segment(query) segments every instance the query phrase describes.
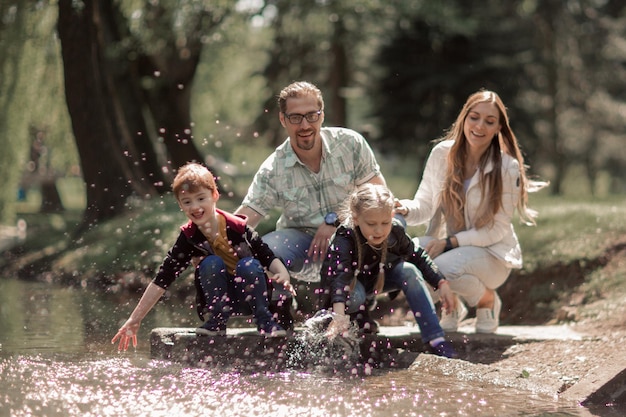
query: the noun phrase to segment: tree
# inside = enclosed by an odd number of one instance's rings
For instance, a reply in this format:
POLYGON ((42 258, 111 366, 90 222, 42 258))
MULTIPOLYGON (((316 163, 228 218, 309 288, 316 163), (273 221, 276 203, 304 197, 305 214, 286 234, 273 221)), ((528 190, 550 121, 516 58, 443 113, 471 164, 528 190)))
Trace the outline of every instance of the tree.
MULTIPOLYGON (((42 187, 42 191, 50 191, 50 196, 57 194, 54 185, 46 182, 47 177, 40 175, 25 178, 24 173, 29 167, 29 146, 34 139, 31 128, 45 133, 45 145, 48 151, 46 160, 56 167, 55 171, 61 173, 68 171, 76 162, 76 154, 73 143, 67 140, 69 121, 60 92, 61 66, 56 38, 52 35, 56 21, 56 8, 44 2, 22 2, 9 0, 0 2, 0 113, 0 176, 4 180, 0 190, 0 222, 14 224, 17 197, 28 195, 27 181, 31 181, 33 187, 42 187)), ((43 193, 42 210, 60 208, 59 202, 45 199, 47 194, 43 193)))
POLYGON ((265 133, 268 132, 274 145, 280 143, 284 140, 283 131, 275 114, 277 107, 276 97, 278 93, 287 83, 298 80, 305 80, 310 81, 322 88, 319 81, 328 73, 327 68, 328 54, 320 48, 320 41, 327 38, 328 23, 325 19, 326 9, 312 2, 283 0, 266 1, 264 7, 259 10, 260 15, 267 7, 275 10, 269 24, 273 33, 273 41, 268 51, 268 63, 259 71, 267 81, 270 93, 264 103, 264 108, 270 110, 273 117, 268 118, 266 114, 260 114, 254 121, 255 130, 265 133), (302 32, 302 23, 306 21, 307 31, 302 32))
POLYGON ((167 163, 174 169, 190 161, 204 161, 203 157, 193 142, 191 115, 191 88, 203 47, 203 40, 210 32, 218 29, 220 24, 230 11, 219 6, 219 2, 213 2, 211 7, 205 6, 208 2, 197 1, 181 2, 164 2, 147 2, 144 6, 144 16, 141 31, 134 36, 136 46, 133 52, 138 56, 135 62, 144 102, 153 117, 157 122, 158 140, 163 142, 170 159, 167 163))
MULTIPOLYGON (((264 104, 264 109, 276 109, 276 94, 289 82, 299 80, 311 81, 323 91, 325 100, 325 120, 327 125, 353 127, 360 131, 365 127, 351 118, 350 103, 350 91, 362 91, 376 75, 370 62, 371 50, 377 48, 377 38, 389 28, 389 23, 404 10, 406 2, 392 0, 382 3, 376 0, 365 1, 359 0, 332 0, 321 2, 282 0, 268 0, 258 12, 262 16, 265 10, 270 9, 269 25, 273 33, 273 42, 268 51, 268 61, 261 73, 267 80, 272 94, 268 96, 264 104)), ((256 119, 254 125, 257 131, 268 132, 275 145, 285 140, 277 117, 268 119, 264 113, 256 119)), ((362 103, 367 100, 358 100, 362 103)))
MULTIPOLYGON (((506 103, 514 102, 516 95, 523 87, 523 63, 533 40, 524 34, 529 33, 529 23, 517 19, 515 7, 491 7, 459 1, 424 10, 418 10, 414 15, 405 15, 398 21, 395 33, 381 49, 376 61, 383 71, 375 90, 374 110, 381 123, 381 128, 390 152, 401 150, 419 155, 419 160, 424 160, 431 146, 430 141, 442 136, 444 132, 454 121, 462 105, 470 94, 482 88, 492 89, 498 93, 506 103)), ((524 129, 524 114, 515 112, 515 126, 524 129)))
POLYGON ((12 203, 15 199, 19 172, 20 160, 18 156, 24 149, 24 141, 6 140, 26 131, 27 122, 23 111, 16 115, 10 111, 10 105, 16 101, 24 105, 25 97, 17 94, 23 82, 20 77, 23 73, 22 61, 24 57, 20 53, 24 48, 24 39, 18 35, 26 25, 26 17, 24 9, 3 1, 0 5, 0 44, 3 52, 0 56, 0 142, 2 146, 2 152, 0 152, 0 174, 3 179, 4 185, 0 189, 0 222, 7 223, 13 223, 15 219, 15 211, 12 203), (18 120, 10 120, 15 115, 18 120))
POLYGON ((185 2, 146 2, 141 10, 141 29, 133 34, 118 2, 109 2, 60 0, 58 30, 61 41, 66 83, 66 96, 87 189, 87 205, 82 224, 77 233, 98 222, 115 216, 125 211, 128 197, 134 195, 144 198, 164 193, 173 171, 185 163, 193 160, 202 162, 204 158, 193 141, 190 111, 190 89, 202 48, 202 40, 206 33, 217 28, 229 9, 216 2, 189 1, 185 2))
POLYGON ((619 17, 625 7, 621 2, 606 2, 601 5, 594 1, 580 0, 566 3, 556 0, 539 2, 532 18, 536 26, 535 38, 539 57, 528 72, 532 79, 532 89, 535 93, 535 99, 526 106, 535 109, 535 131, 545 145, 545 153, 553 169, 551 190, 553 194, 565 193, 565 180, 572 167, 581 167, 582 177, 575 184, 575 191, 588 190, 584 186, 584 179, 589 183, 588 191, 593 195, 598 191, 598 177, 603 171, 610 174, 614 180, 623 177, 623 169, 614 169, 625 164, 626 157, 622 143, 624 104, 623 83, 626 77, 623 66, 626 51, 622 44, 623 19, 619 17))
POLYGON ((65 76, 66 98, 81 162, 82 173, 87 186, 87 204, 82 225, 77 231, 119 214, 124 211, 127 198, 135 191, 139 196, 154 193, 155 189, 140 180, 131 165, 126 160, 119 141, 125 133, 116 118, 121 113, 120 104, 110 76, 107 72, 102 27, 103 19, 102 10, 91 1, 85 1, 79 8, 70 0, 60 0, 58 29, 61 42, 65 76))
POLYGON ((554 171, 551 180, 553 194, 560 194, 568 163, 564 153, 565 151, 558 121, 559 113, 566 107, 566 87, 559 63, 561 58, 559 54, 562 40, 559 36, 559 25, 563 20, 561 14, 561 2, 557 0, 550 0, 541 3, 533 17, 536 25, 537 42, 539 55, 538 66, 540 71, 534 72, 536 82, 535 87, 539 97, 543 96, 546 100, 538 101, 545 104, 539 106, 541 113, 537 114, 537 119, 547 122, 540 136, 546 139, 544 149, 549 162, 553 165, 554 171))

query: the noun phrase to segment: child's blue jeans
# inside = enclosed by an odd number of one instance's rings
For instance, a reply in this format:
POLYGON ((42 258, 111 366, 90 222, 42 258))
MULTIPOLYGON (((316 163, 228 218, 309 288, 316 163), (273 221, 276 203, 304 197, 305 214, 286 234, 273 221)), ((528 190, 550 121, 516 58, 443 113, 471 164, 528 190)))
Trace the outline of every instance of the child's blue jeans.
MULTIPOLYGON (((424 280, 422 274, 415 265, 407 262, 401 262, 390 271, 386 271, 383 293, 385 293, 396 290, 402 290, 413 313, 416 321, 420 329, 422 340, 427 342, 436 338, 444 336, 444 332, 441 328, 439 322, 432 299, 426 285, 428 285, 424 280)), ((361 282, 357 280, 355 287, 349 296, 347 303, 346 313, 354 313, 359 311, 360 306, 364 304, 369 296, 373 296, 373 294, 366 294, 365 288, 361 282)))
POLYGON ((212 321, 216 327, 225 328, 228 318, 232 315, 247 315, 251 314, 255 317, 257 325, 266 324, 272 317, 268 307, 268 293, 265 273, 260 263, 257 259, 250 257, 243 258, 237 263, 234 277, 229 273, 223 260, 219 256, 209 255, 203 259, 199 265, 196 275, 205 299, 207 313, 204 318, 212 321))

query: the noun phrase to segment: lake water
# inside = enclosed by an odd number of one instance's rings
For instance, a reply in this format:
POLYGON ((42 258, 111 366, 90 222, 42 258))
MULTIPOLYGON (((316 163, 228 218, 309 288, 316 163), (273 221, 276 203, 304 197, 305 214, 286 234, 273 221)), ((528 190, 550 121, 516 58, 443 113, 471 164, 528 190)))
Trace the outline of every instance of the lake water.
POLYGON ((548 396, 539 396, 506 388, 460 382, 455 378, 432 377, 427 371, 397 370, 376 370, 368 377, 297 370, 276 372, 190 367, 162 360, 150 359, 149 334, 153 327, 195 327, 198 323, 192 308, 179 300, 166 300, 158 304, 143 322, 137 350, 120 354, 110 342, 111 337, 133 308, 139 296, 121 298, 91 290, 61 288, 52 284, 0 279, 0 416, 259 416, 578 416, 609 415, 606 409, 595 412, 548 396))

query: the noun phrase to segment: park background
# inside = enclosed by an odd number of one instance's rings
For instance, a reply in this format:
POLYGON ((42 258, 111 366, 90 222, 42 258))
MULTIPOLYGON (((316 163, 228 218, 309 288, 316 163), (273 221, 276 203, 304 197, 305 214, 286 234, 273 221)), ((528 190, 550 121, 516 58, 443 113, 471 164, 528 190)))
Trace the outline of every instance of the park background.
MULTIPOLYGON (((620 1, 439 1, 266 1, 258 0, 172 1, 4 1, 0 1, 0 119, 0 223, 9 243, 0 260, 5 276, 139 294, 160 263, 184 219, 168 190, 174 170, 188 160, 204 160, 219 177, 223 208, 236 209, 261 161, 285 138, 277 117, 276 94, 293 80, 309 80, 320 87, 325 97, 326 125, 350 127, 364 134, 373 148, 390 187, 401 199, 414 196, 431 143, 448 129, 469 94, 483 87, 500 93, 533 175, 550 181, 550 187, 530 199, 540 214, 537 228, 516 224, 527 262, 500 291, 508 307, 503 313, 504 322, 537 322, 576 319, 576 307, 624 288, 624 268, 603 268, 624 253, 626 224, 624 203, 626 156, 623 134, 626 121, 626 6, 620 1)), ((273 227, 275 216, 258 228, 262 234, 273 227)), ((189 277, 174 291, 189 292, 189 277)))

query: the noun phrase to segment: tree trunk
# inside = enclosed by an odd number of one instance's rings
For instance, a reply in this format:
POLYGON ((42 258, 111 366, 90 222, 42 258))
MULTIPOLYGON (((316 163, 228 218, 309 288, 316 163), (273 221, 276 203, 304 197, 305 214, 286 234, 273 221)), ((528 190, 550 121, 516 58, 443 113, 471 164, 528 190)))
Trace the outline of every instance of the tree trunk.
POLYGON ((54 177, 48 179, 44 179, 41 183, 41 200, 40 213, 58 213, 64 211, 64 207, 59 193, 56 184, 54 177))
MULTIPOLYGON (((155 4, 156 13, 149 15, 148 23, 156 27, 166 44, 165 48, 141 48, 141 41, 133 38, 119 10, 111 2, 84 1, 80 7, 70 0, 61 0, 59 4, 59 22, 58 27, 64 63, 67 101, 84 177, 87 185, 87 206, 80 231, 94 223, 114 217, 124 211, 126 199, 131 195, 146 196, 167 191, 174 171, 188 161, 204 162, 204 158, 192 141, 190 98, 190 90, 202 49, 200 37, 190 36, 181 48, 168 25, 167 14, 173 12, 155 4), (163 146, 160 161, 157 146, 163 146)), ((200 15, 190 33, 202 33, 200 15)))
POLYGON ((554 175, 551 181, 551 194, 556 195, 562 194, 562 186, 568 164, 564 155, 563 142, 558 124, 558 112, 561 102, 561 95, 559 91, 560 82, 558 61, 557 32, 556 26, 559 18, 560 8, 559 0, 542 3, 541 13, 536 16, 538 34, 540 39, 545 68, 546 78, 545 95, 553 101, 546 112, 545 119, 549 124, 550 128, 549 138, 547 142, 546 150, 554 167, 554 175))
POLYGON ((204 163, 204 158, 195 145, 192 135, 191 116, 191 85, 199 59, 199 52, 191 59, 184 60, 172 59, 155 59, 146 56, 141 67, 141 73, 160 73, 155 86, 145 91, 145 100, 154 118, 158 135, 162 140, 170 159, 167 161, 170 170, 175 170, 186 163, 192 161, 204 163), (167 67, 153 65, 153 61, 163 62, 167 67))
POLYGON ((202 22, 209 21, 210 13, 201 12, 186 22, 185 37, 171 35, 175 19, 175 10, 167 9, 162 3, 151 3, 146 5, 144 17, 151 41, 163 46, 148 48, 143 48, 139 51, 138 70, 140 77, 152 80, 143 86, 144 99, 153 117, 158 138, 163 142, 169 156, 168 167, 172 172, 189 161, 204 162, 204 158, 193 141, 191 119, 191 90, 193 79, 199 62, 202 49, 201 34, 206 32, 202 22))
POLYGON ((347 121, 346 98, 343 92, 348 85, 348 80, 347 57, 344 43, 347 36, 343 21, 340 16, 333 25, 334 31, 333 31, 331 47, 331 56, 332 66, 329 72, 330 99, 332 111, 329 122, 333 126, 347 126, 347 121))
POLYGON ((136 42, 132 41, 132 35, 122 14, 114 2, 99 2, 102 32, 101 44, 116 53, 106 53, 108 93, 113 99, 112 113, 119 131, 116 142, 119 142, 119 152, 124 155, 124 162, 133 173, 133 181, 142 185, 144 194, 152 194, 156 190, 160 195, 168 191, 170 177, 165 174, 162 167, 167 159, 159 160, 157 149, 154 145, 156 139, 154 129, 146 119, 145 114, 146 105, 142 91, 142 80, 139 72, 137 59, 130 58, 136 55, 136 42))
POLYGON ((104 62, 102 46, 99 41, 100 36, 98 26, 100 19, 92 1, 86 0, 79 7, 71 0, 59 0, 59 11, 58 30, 62 48, 66 98, 79 155, 83 177, 86 183, 86 206, 82 223, 75 232, 78 233, 99 222, 114 217, 124 211, 126 200, 133 192, 134 183, 130 180, 131 176, 112 140, 116 135, 115 117, 111 112, 111 104, 107 95, 109 91, 106 76, 103 72, 107 67, 104 62))

